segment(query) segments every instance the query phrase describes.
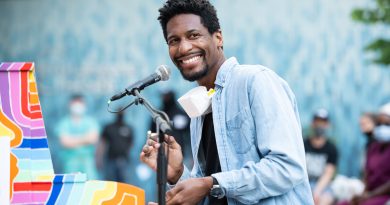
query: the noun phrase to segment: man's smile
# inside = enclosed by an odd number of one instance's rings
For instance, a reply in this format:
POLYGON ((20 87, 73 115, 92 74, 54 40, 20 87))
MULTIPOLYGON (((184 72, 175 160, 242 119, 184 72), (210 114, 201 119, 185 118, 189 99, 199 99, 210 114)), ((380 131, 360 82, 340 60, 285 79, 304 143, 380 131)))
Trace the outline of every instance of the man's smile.
POLYGON ((187 64, 198 61, 199 60, 201 56, 195 56, 193 57, 192 57, 186 60, 181 60, 182 63, 187 64))
POLYGON ((195 66, 202 60, 203 54, 199 52, 191 54, 190 54, 183 57, 177 58, 177 60, 176 61, 181 65, 179 66, 183 66, 187 68, 195 66))

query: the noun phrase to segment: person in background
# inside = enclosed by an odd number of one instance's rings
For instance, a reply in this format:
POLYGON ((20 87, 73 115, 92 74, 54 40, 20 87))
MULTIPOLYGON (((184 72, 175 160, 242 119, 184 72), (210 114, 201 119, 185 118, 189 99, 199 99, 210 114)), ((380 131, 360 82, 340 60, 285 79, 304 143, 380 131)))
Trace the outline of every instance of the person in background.
MULTIPOLYGON (((166 90, 161 93, 162 106, 162 110, 168 115, 173 124, 172 136, 177 136, 176 140, 180 146, 181 146, 185 163, 189 166, 192 166, 192 155, 191 151, 190 132, 189 128, 190 124, 190 119, 187 115, 178 104, 176 97, 175 92, 171 90, 166 90)), ((151 131, 155 133, 156 131, 156 124, 152 121, 150 128, 151 131)))
POLYGON ((111 123, 104 126, 101 139, 96 153, 97 154, 96 161, 97 167, 104 172, 105 179, 108 180, 122 182, 126 182, 128 178, 127 176, 129 163, 129 156, 130 148, 132 147, 134 138, 133 130, 131 126, 127 125, 124 119, 124 112, 119 112, 116 116, 115 121, 111 123))
POLYGON ((81 95, 73 95, 69 103, 69 108, 70 114, 62 119, 57 126, 57 133, 60 143, 63 147, 63 151, 61 155, 64 171, 65 173, 80 172, 87 174, 88 179, 97 179, 98 177, 95 165, 94 155, 95 157, 95 145, 97 144, 99 137, 99 127, 97 122, 86 114, 87 111, 85 101, 81 95))
POLYGON ((367 141, 366 144, 366 148, 369 147, 369 146, 373 141, 374 140, 373 133, 375 126, 375 115, 372 113, 365 113, 360 117, 359 122, 361 132, 365 135, 367 141))
POLYGON ((323 109, 318 109, 315 113, 313 117, 311 128, 312 128, 312 132, 308 138, 304 142, 306 154, 307 172, 308 170, 309 179, 313 194, 314 201, 316 205, 328 205, 333 203, 334 199, 333 195, 329 186, 336 172, 337 162, 338 158, 338 154, 336 146, 328 140, 329 136, 330 125, 329 120, 329 114, 327 110, 323 109))
POLYGON ((377 119, 377 125, 373 132, 374 141, 367 147, 367 157, 365 171, 365 189, 362 195, 356 196, 352 198, 351 204, 356 205, 380 205, 384 204, 390 200, 390 132, 390 102, 381 107, 378 114, 377 119))
POLYGON ((377 124, 373 131, 373 136, 374 140, 371 142, 367 148, 366 162, 365 169, 365 177, 364 181, 365 185, 365 191, 360 195, 354 196, 350 202, 344 202, 339 205, 383 205, 390 201, 390 130, 390 102, 380 108, 377 118, 377 124))

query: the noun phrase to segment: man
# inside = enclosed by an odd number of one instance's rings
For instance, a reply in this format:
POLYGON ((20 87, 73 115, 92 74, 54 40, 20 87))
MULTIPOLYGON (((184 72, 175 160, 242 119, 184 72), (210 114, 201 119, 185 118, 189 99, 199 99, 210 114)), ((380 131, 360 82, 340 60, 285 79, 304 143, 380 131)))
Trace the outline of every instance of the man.
POLYGON ((89 179, 98 179, 97 174, 94 157, 95 155, 95 146, 99 138, 99 128, 97 122, 86 114, 86 106, 83 97, 80 95, 74 95, 71 99, 69 105, 70 111, 70 115, 61 120, 57 128, 58 137, 63 148, 63 152, 61 155, 65 173, 80 172, 86 173, 89 179))
MULTIPOLYGON (((208 0, 168 0, 160 10, 159 18, 168 47, 171 59, 180 71, 183 77, 190 81, 196 81, 199 85, 214 89, 215 93, 212 99, 212 113, 191 119, 191 139, 194 163, 191 173, 183 164, 183 158, 180 147, 171 135, 166 137, 166 143, 169 147, 168 181, 171 189, 166 194, 167 204, 287 204, 313 204, 308 178, 306 173, 304 149, 299 118, 294 96, 287 84, 272 71, 262 66, 256 65, 239 65, 235 58, 225 59, 223 51, 223 39, 215 9, 208 0)), ((141 160, 152 168, 156 170, 156 155, 159 144, 151 138, 144 147, 140 155, 141 160)))
POLYGON ((97 154, 96 160, 97 168, 105 170, 105 179, 113 181, 124 182, 128 181, 127 172, 129 164, 129 155, 130 149, 133 143, 133 128, 126 124, 123 112, 119 112, 116 116, 115 121, 107 125, 103 129, 102 138, 100 141, 96 154, 97 154), (106 166, 103 166, 104 161, 106 166))
POLYGON ((337 149, 333 143, 328 140, 330 127, 328 111, 324 109, 320 109, 315 112, 313 117, 312 124, 312 132, 308 139, 304 142, 306 153, 307 166, 310 184, 313 192, 314 201, 316 205, 329 205, 333 203, 334 199, 333 194, 330 189, 329 185, 336 171, 336 168, 338 156, 337 149))

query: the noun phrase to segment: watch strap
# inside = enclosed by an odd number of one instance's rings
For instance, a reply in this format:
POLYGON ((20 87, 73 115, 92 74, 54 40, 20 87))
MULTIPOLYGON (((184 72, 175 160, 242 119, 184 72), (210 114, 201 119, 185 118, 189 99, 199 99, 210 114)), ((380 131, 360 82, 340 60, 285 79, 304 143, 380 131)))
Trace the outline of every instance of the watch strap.
POLYGON ((219 184, 216 178, 212 176, 211 176, 213 181, 213 185, 219 185, 219 184))

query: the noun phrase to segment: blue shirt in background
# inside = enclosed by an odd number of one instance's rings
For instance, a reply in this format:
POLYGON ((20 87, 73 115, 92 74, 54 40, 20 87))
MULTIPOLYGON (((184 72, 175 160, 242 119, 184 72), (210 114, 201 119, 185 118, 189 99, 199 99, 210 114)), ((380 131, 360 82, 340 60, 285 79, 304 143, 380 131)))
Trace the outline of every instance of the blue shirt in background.
MULTIPOLYGON (((81 172, 87 174, 88 179, 97 179, 98 176, 95 164, 95 145, 85 145, 77 148, 64 148, 61 152, 60 158, 62 159, 63 169, 64 173, 68 173, 81 172)), ((57 128, 57 136, 61 137, 62 135, 66 135, 70 137, 82 137, 89 133, 94 132, 99 132, 99 127, 97 122, 93 118, 85 116, 76 121, 69 116, 61 120, 57 128)))

